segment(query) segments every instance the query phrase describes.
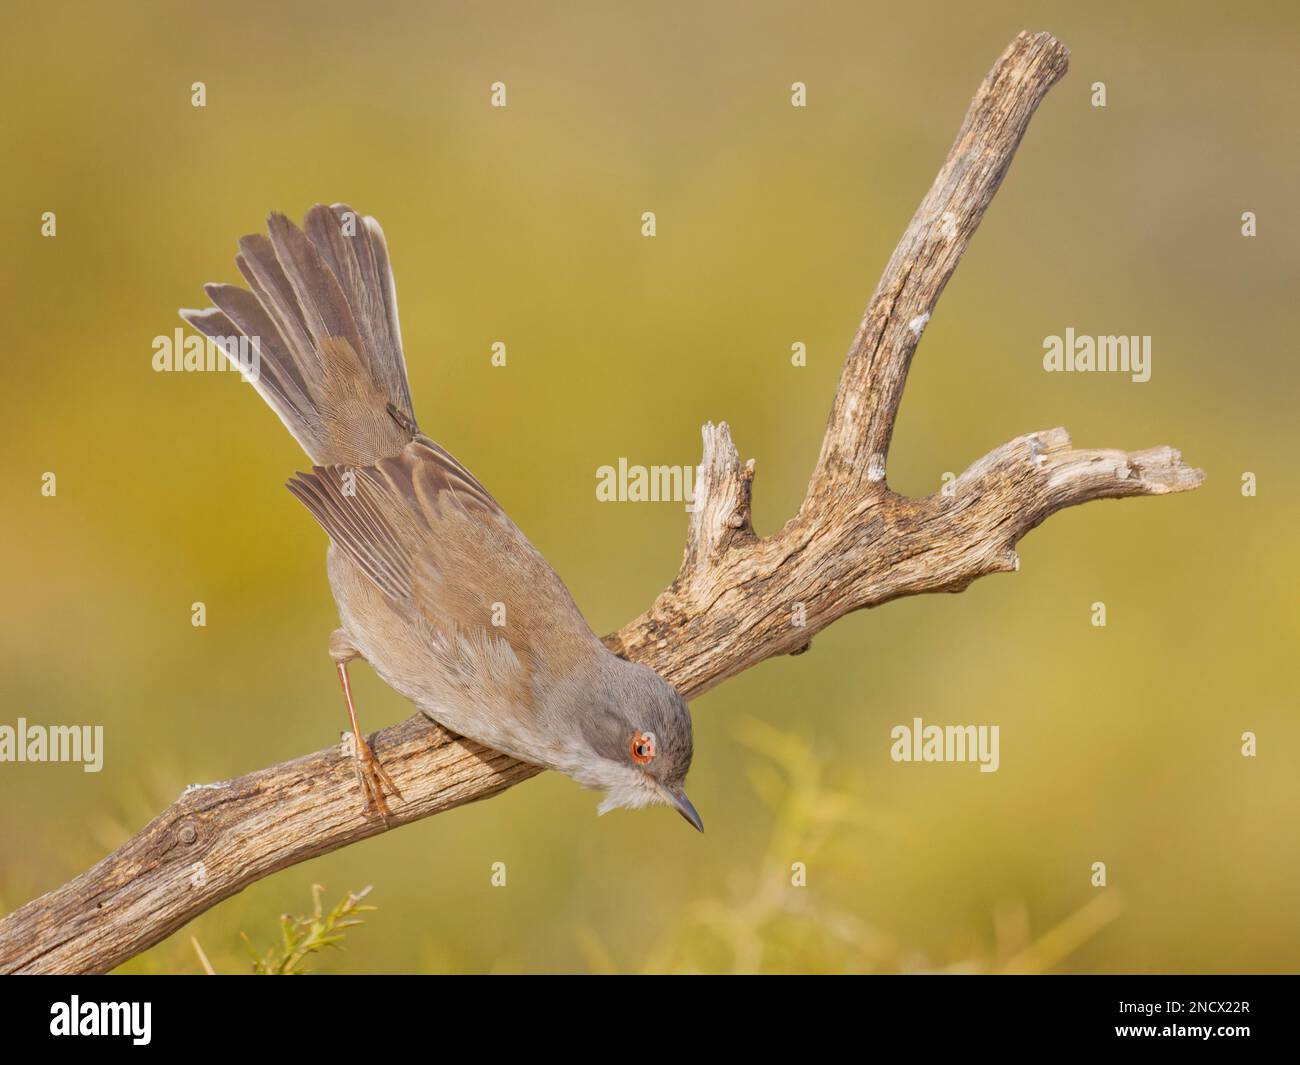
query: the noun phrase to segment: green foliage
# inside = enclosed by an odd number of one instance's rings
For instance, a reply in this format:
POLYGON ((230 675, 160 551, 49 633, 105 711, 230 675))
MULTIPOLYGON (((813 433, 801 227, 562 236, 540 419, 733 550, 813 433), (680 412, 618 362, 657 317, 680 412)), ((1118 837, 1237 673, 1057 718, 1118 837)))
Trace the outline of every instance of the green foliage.
MULTIPOLYGON (((252 959, 252 972, 261 975, 298 975, 307 972, 303 965, 309 958, 330 948, 340 949, 346 930, 364 923, 359 914, 376 911, 376 907, 362 904, 373 888, 369 885, 358 892, 350 892, 327 913, 322 908, 322 885, 312 885, 313 911, 307 916, 281 915, 281 942, 260 955, 247 934, 240 934, 252 959)), ((194 940, 194 947, 206 972, 214 972, 198 943, 194 940)))
POLYGON ((749 781, 772 818, 768 841, 750 875, 735 877, 724 893, 695 901, 686 920, 671 935, 648 967, 656 971, 730 971, 740 973, 808 971, 877 971, 894 967, 893 942, 825 892, 795 885, 803 870, 812 869, 823 883, 853 872, 853 849, 843 846, 846 828, 855 839, 863 832, 886 832, 898 829, 889 818, 872 810, 856 793, 826 781, 825 763, 803 736, 751 719, 740 720, 735 736, 755 757, 748 770, 749 781))
MULTIPOLYGON (((849 785, 828 783, 826 762, 802 736, 755 720, 740 720, 735 737, 754 754, 748 778, 771 818, 768 840, 751 871, 734 876, 724 890, 694 901, 683 920, 668 929, 640 967, 645 972, 822 973, 907 972, 1042 973, 1055 969, 1119 916, 1123 905, 1116 890, 1098 894, 1051 929, 1035 937, 1025 905, 1005 905, 991 915, 992 943, 973 945, 942 963, 931 961, 896 934, 880 929, 865 916, 861 887, 871 876, 863 861, 862 839, 907 835, 907 824, 883 810, 874 809, 849 785)), ((578 939, 593 972, 618 972, 609 950, 590 928, 581 928, 578 939)))
POLYGON ((243 937, 253 960, 253 972, 264 975, 290 975, 304 972, 303 964, 310 956, 332 948, 340 948, 346 930, 364 923, 359 914, 374 911, 377 907, 361 904, 372 888, 368 886, 355 893, 350 892, 327 913, 323 913, 321 898, 323 889, 320 885, 313 885, 313 912, 308 916, 281 915, 281 943, 260 957, 247 936, 243 937))

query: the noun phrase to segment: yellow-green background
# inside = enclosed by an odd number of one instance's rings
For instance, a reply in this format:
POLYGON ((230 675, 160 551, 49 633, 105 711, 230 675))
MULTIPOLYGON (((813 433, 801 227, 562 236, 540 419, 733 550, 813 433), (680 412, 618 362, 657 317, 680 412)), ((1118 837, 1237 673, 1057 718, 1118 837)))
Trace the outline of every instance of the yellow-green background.
MULTIPOLYGON (((154 374, 150 347, 210 280, 235 280, 234 243, 273 210, 344 200, 383 221, 396 267, 407 358, 420 423, 482 478, 567 581, 596 631, 610 631, 643 609, 677 569, 685 524, 680 505, 598 504, 594 470, 603 463, 694 464, 702 421, 728 418, 742 454, 757 459, 754 511, 759 533, 773 531, 798 507, 847 343, 884 262, 936 170, 983 73, 1019 29, 1050 29, 1072 49, 1071 72, 1046 100, 918 350, 889 464, 892 486, 919 495, 1012 435, 1065 424, 1081 446, 1178 446, 1209 478, 1193 495, 1091 505, 1056 516, 1023 543, 1021 572, 841 620, 802 657, 768 661, 697 701, 692 794, 709 827, 700 837, 667 810, 595 816, 596 797, 556 774, 275 875, 211 911, 122 971, 198 971, 190 934, 226 972, 247 967, 239 931, 269 946, 279 912, 306 910, 313 881, 332 899, 370 883, 378 910, 321 971, 1030 968, 1072 971, 1295 970, 1300 953, 1296 685, 1297 223, 1297 12, 1292 4, 343 4, 7 4, 3 41, 4 191, 0 723, 100 723, 106 728, 106 768, 0 764, 0 901, 7 910, 79 873, 194 782, 225 778, 333 743, 346 722, 324 642, 336 619, 323 572, 324 536, 281 485, 305 460, 278 422, 233 375, 154 374), (1153 336, 1152 381, 1043 373, 1041 339, 1067 328, 1153 336), (1000 724, 1002 769, 892 764, 888 729, 917 715, 931 722, 1000 724), (788 887, 790 862, 808 862, 808 887, 788 887), (508 368, 489 367, 492 341, 508 343, 508 368), (487 105, 495 80, 508 84, 508 109, 487 105), (39 236, 41 212, 57 211, 58 237, 39 236), (1259 734, 1258 758, 1240 756, 1242 731, 1259 734), (1109 888, 1090 886, 1092 862, 1108 863, 1109 888), (788 102, 794 80, 808 83, 807 109, 788 102), (638 235, 645 210, 658 213, 658 237, 638 235), (1239 235, 1244 210, 1258 213, 1259 236, 1239 235), (508 888, 489 886, 494 861, 507 862, 508 888), (57 472, 58 497, 41 498, 42 472, 57 472), (1106 82, 1108 107, 1089 106, 1092 82, 1106 82), (808 367, 790 367, 792 342, 807 344, 808 367), (207 603, 208 627, 190 626, 193 601, 207 603), (189 104, 195 80, 207 82, 207 109, 189 104), (1256 499, 1239 492, 1245 470, 1259 475, 1256 499), (1089 606, 1101 600, 1110 624, 1092 627, 1089 606), (777 770, 769 748, 796 753, 777 770)), ((402 719, 411 708, 359 665, 354 682, 367 729, 402 719)))

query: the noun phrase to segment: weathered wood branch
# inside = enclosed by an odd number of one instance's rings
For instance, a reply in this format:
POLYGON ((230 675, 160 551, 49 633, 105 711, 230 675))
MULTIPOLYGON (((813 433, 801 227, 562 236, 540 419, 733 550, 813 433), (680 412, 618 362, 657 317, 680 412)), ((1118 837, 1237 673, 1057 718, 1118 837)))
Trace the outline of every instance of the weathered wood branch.
MULTIPOLYGON (((759 538, 750 520, 753 462, 742 466, 726 424, 705 426, 702 466, 681 570, 648 611, 605 639, 612 650, 651 666, 690 698, 768 657, 803 650, 818 631, 850 612, 920 592, 959 591, 981 575, 1017 568, 1017 541, 1052 513, 1087 500, 1182 491, 1198 486, 1204 476, 1167 447, 1137 452, 1074 449, 1063 428, 1018 437, 978 461, 941 493, 915 500, 891 493, 885 480, 886 456, 909 365, 930 313, 993 197, 1039 102, 1066 70, 1067 50, 1048 34, 1021 34, 1000 57, 980 88, 942 169, 895 250, 856 334, 841 377, 818 461, 800 512, 772 537, 759 538)), ((191 788, 132 839, 84 874, 0 921, 0 972, 102 972, 153 945, 206 909, 272 872, 406 823, 496 794, 540 771, 458 737, 417 715, 372 737, 373 746, 404 793, 388 824, 364 816, 351 757, 336 747, 226 782, 191 788)))
POLYGON ((1051 87, 1067 72, 1068 50, 1048 34, 1020 34, 999 59, 978 90, 944 164, 890 258, 853 341, 841 375, 817 466, 802 510, 817 510, 827 495, 860 491, 864 480, 881 488, 893 427, 913 353, 938 300, 1001 183, 1036 108, 1051 87))

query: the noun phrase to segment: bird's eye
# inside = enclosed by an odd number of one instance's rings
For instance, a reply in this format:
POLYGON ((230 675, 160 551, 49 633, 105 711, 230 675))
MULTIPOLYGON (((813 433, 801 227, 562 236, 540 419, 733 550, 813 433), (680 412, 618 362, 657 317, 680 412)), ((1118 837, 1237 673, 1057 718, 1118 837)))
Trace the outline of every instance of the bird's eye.
POLYGON ((640 765, 646 765, 655 757, 656 749, 656 739, 654 733, 646 731, 639 731, 633 735, 630 744, 630 753, 633 761, 640 765))

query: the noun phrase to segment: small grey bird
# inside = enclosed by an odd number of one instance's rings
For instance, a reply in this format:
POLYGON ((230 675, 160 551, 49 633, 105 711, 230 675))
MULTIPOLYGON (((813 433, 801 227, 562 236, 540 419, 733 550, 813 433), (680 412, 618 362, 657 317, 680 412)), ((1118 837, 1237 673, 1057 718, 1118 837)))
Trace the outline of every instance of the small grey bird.
POLYGON ((254 351, 252 382, 315 464, 286 485, 330 535, 326 569, 342 623, 328 641, 339 674, 354 736, 356 765, 368 812, 388 816, 385 790, 402 797, 360 733, 348 681, 347 663, 363 657, 389 685, 446 728, 520 759, 559 771, 606 794, 599 811, 665 802, 701 831, 702 821, 682 788, 694 753, 691 718, 681 696, 654 671, 613 656, 592 632, 559 576, 473 475, 417 427, 409 391, 387 244, 378 222, 337 204, 312 208, 302 231, 282 214, 270 214, 266 235, 244 236, 235 262, 250 288, 218 283, 204 286, 215 308, 180 311, 184 320, 217 343, 232 361, 254 351))

